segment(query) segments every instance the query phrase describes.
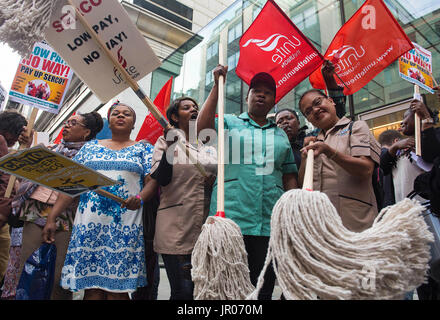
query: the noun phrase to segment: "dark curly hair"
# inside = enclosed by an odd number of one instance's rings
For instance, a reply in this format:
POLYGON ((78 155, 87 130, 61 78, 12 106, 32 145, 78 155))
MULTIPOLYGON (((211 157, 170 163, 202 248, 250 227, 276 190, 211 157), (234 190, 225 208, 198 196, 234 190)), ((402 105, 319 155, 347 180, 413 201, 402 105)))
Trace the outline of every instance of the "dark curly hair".
POLYGON ((171 116, 174 114, 175 115, 178 117, 178 112, 181 101, 188 100, 192 101, 198 108, 198 104, 193 98, 184 96, 182 97, 180 97, 171 102, 171 103, 166 112, 166 115, 168 120, 173 127, 177 128, 179 127, 178 123, 173 120, 171 116))
POLYGON ((84 123, 87 129, 91 131, 89 135, 87 136, 86 141, 88 141, 94 139, 98 133, 102 130, 103 126, 103 120, 101 116, 98 112, 94 111, 92 112, 83 114, 79 114, 84 118, 84 123))
POLYGON ((6 111, 0 112, 0 134, 4 134, 4 133, 8 132, 18 138, 22 132, 25 125, 26 127, 28 123, 25 117, 19 113, 15 111, 11 111, 7 110, 6 111))

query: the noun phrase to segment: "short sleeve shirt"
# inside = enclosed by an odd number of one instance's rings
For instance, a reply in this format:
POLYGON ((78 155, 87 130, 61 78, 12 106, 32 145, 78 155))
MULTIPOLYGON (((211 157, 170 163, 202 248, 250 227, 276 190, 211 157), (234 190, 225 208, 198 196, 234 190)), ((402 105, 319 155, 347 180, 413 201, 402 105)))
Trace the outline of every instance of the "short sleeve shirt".
MULTIPOLYGON (((351 175, 333 161, 329 159, 322 153, 315 159, 314 166, 314 190, 318 190, 326 194, 339 213, 345 227, 351 231, 360 232, 371 226, 377 214, 377 205, 371 177, 363 178, 351 175)), ((351 132, 349 127, 350 121, 348 118, 344 117, 337 122, 335 126, 324 134, 321 130, 316 139, 324 142, 341 153, 350 155, 354 157, 364 156, 369 157, 379 166, 380 160, 380 146, 370 131, 365 121, 354 121, 351 132)))
MULTIPOLYGON (((249 117, 248 113, 244 113, 239 116, 231 115, 225 115, 225 137, 229 137, 225 141, 225 211, 226 217, 231 219, 238 224, 244 235, 270 236, 270 221, 273 207, 284 191, 282 177, 285 174, 298 172, 288 138, 284 131, 278 127, 271 119, 264 127, 259 125, 249 117)), ((210 215, 215 215, 217 208, 217 180, 212 193, 210 209, 210 215)))

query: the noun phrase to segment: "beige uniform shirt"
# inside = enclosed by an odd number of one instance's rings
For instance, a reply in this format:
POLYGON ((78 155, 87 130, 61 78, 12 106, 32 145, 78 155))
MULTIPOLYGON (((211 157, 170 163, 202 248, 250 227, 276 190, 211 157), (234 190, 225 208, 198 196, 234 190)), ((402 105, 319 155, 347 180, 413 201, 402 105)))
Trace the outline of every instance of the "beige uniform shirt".
MULTIPOLYGON (((200 233, 209 211, 209 202, 210 196, 205 189, 205 179, 194 165, 190 163, 185 153, 177 146, 174 150, 174 161, 178 161, 173 166, 172 180, 167 186, 161 187, 160 204, 157 212, 154 242, 154 251, 158 253, 186 255, 191 253, 200 233)), ((203 146, 195 147, 187 143, 185 144, 190 147, 190 152, 195 158, 197 157, 199 161, 210 175, 215 175, 217 170, 216 157, 216 152, 215 148, 203 146)), ((158 168, 163 153, 167 148, 166 142, 163 136, 158 139, 155 145, 153 154, 151 174, 158 168)))
MULTIPOLYGON (((371 177, 366 178, 362 178, 351 175, 333 161, 328 159, 323 153, 315 159, 314 166, 314 190, 318 190, 325 193, 337 210, 342 220, 343 225, 348 229, 355 232, 361 232, 371 226, 377 214, 377 206, 371 177)), ((349 130, 350 119, 343 117, 338 121, 336 125, 325 133, 320 132, 317 139, 324 142, 341 153, 348 154, 355 157, 364 156, 370 157, 375 163, 380 164, 380 148, 379 144, 371 133, 365 121, 354 121, 351 136, 349 130)))

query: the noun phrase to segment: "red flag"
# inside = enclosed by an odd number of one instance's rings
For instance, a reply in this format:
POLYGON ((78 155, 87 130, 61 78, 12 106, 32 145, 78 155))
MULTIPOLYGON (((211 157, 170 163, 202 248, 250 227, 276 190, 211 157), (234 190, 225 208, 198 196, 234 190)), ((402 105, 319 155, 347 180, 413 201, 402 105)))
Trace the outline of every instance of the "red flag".
MULTIPOLYGON (((63 134, 64 126, 62 127, 60 132, 56 138, 53 143, 55 144, 59 144, 61 141, 63 137, 63 134)), ((75 112, 71 115, 75 115, 77 113, 75 112)))
POLYGON ((249 85, 251 80, 254 75, 260 72, 265 72, 270 74, 274 79, 277 85, 276 102, 282 99, 287 93, 319 67, 323 61, 323 57, 310 42, 292 22, 273 0, 269 0, 265 5, 255 20, 242 36, 239 42, 240 48, 240 56, 238 64, 236 68, 236 74, 245 82, 249 85))
MULTIPOLYGON (((163 135, 163 128, 154 117, 150 112, 146 117, 135 140, 139 141, 143 139, 154 145, 159 137, 163 135)), ((166 117, 166 109, 170 103, 172 84, 173 77, 171 77, 162 88, 154 100, 154 104, 158 107, 159 111, 166 117)))
MULTIPOLYGON (((335 67, 335 71, 349 89, 344 86, 344 95, 351 95, 359 90, 390 64, 414 46, 411 42, 382 0, 367 0, 359 9, 341 28, 337 33, 326 52, 324 57, 332 62, 335 67)), ((325 89, 325 83, 320 68, 310 75, 309 80, 313 87, 319 89, 325 89)), ((336 79, 337 83, 342 85, 341 81, 336 79)))

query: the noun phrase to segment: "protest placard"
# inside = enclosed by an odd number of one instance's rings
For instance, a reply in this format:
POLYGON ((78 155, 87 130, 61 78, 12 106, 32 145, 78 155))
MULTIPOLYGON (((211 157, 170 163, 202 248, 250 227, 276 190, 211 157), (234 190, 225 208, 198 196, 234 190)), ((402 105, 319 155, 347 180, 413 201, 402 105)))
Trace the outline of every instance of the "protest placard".
POLYGON ((101 187, 114 185, 119 183, 93 170, 40 145, 32 148, 22 150, 16 153, 6 155, 0 159, 0 170, 12 175, 29 180, 33 182, 51 189, 65 194, 69 196, 74 197, 90 190, 95 190, 101 187))
POLYGON ((19 65, 9 93, 11 101, 13 101, 41 109, 53 113, 58 113, 73 74, 73 72, 64 60, 48 45, 42 42, 37 42, 34 46, 31 55, 22 59, 19 65))
POLYGON ((138 81, 158 67, 161 63, 145 39, 132 22, 126 11, 117 0, 96 0, 92 1, 72 0, 73 3, 94 31, 88 31, 78 19, 74 7, 68 5, 68 1, 58 1, 51 17, 50 24, 45 33, 45 38, 71 66, 75 72, 89 87, 102 102, 106 102, 124 90, 129 86, 112 62, 94 40, 90 32, 94 32, 103 42, 112 55, 121 65, 133 80, 138 81))
POLYGON ((434 94, 434 82, 432 76, 432 57, 431 52, 425 49, 417 44, 413 42, 414 48, 402 55, 399 59, 399 73, 400 77, 416 85, 417 85, 431 93, 434 94))

